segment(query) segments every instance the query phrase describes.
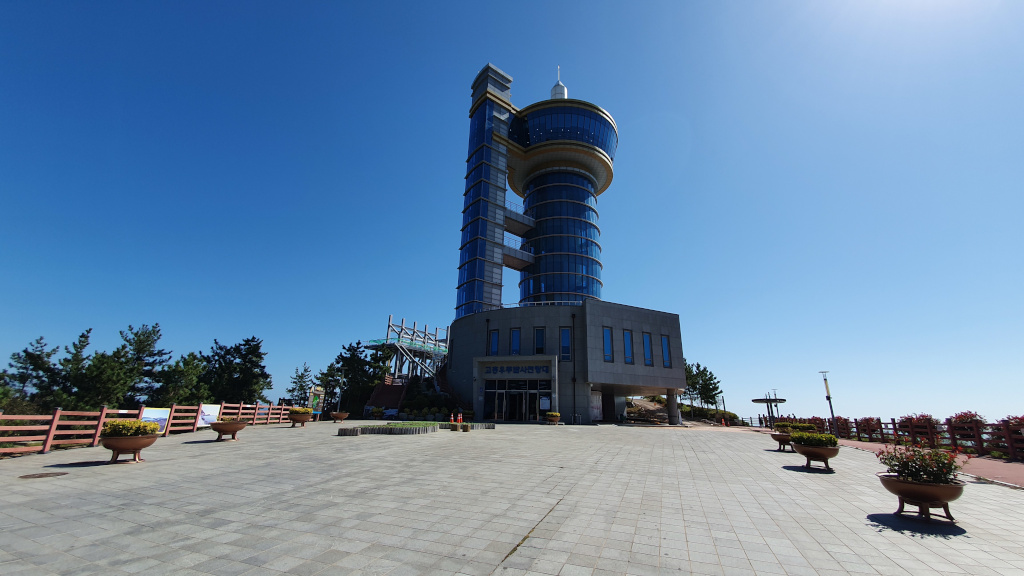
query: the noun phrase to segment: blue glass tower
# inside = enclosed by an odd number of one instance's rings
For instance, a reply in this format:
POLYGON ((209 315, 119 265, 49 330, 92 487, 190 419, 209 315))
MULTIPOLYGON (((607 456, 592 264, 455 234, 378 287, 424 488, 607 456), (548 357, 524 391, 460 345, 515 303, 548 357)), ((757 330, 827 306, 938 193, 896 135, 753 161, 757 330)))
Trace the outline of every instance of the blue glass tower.
POLYGON ((520 305, 555 304, 575 304, 587 299, 601 299, 600 231, 598 227, 597 197, 609 187, 618 136, 614 120, 606 111, 588 102, 568 99, 566 87, 559 81, 551 91, 552 98, 518 110, 510 103, 511 77, 488 64, 474 80, 462 232, 456 317, 501 307, 502 274, 504 266, 520 271, 520 305), (522 213, 504 198, 508 187, 523 199, 522 213), (521 239, 506 243, 506 235, 521 239))

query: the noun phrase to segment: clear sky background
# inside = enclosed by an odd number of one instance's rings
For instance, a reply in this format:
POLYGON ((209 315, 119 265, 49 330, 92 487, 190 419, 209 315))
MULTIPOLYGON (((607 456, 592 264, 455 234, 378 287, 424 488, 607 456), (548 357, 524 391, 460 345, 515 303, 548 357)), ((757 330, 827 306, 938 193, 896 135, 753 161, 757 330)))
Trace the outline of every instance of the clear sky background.
MULTIPOLYGON (((849 417, 978 411, 990 419, 1024 411, 1024 2, 919 1, 569 2, 2 2, 0 10, 0 359, 44 336, 51 345, 67 345, 91 327, 95 349, 111 350, 126 326, 159 323, 174 355, 261 337, 278 399, 297 366, 325 367, 347 342, 385 337, 387 317, 446 326, 454 316, 471 81, 488 61, 513 76, 512 102, 521 107, 548 97, 559 64, 571 97, 594 102, 613 114, 621 131, 613 185, 600 199, 605 300, 679 313, 686 358, 707 365, 721 379, 728 408, 745 417, 759 413, 750 400, 774 389, 797 416, 828 414, 819 370, 829 370, 836 413, 849 417)), ((518 274, 506 269, 506 302, 516 302, 518 274)))

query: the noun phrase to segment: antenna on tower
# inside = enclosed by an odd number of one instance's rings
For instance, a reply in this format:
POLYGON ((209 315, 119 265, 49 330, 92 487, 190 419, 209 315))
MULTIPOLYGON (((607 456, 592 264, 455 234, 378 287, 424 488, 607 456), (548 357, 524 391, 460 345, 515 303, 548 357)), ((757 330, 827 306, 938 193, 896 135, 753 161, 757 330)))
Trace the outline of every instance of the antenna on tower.
POLYGON ((564 84, 561 83, 560 78, 560 66, 557 66, 557 81, 555 85, 551 90, 551 99, 567 99, 567 89, 564 84))

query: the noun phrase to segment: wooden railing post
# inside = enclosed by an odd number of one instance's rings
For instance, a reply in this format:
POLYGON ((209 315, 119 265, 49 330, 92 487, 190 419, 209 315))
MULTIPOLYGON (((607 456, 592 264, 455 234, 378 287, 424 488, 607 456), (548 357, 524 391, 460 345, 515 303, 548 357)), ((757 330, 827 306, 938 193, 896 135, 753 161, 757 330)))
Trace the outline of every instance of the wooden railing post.
POLYGON ((108 409, 107 405, 103 405, 97 419, 96 428, 90 446, 94 447, 99 445, 99 440, 106 417, 108 409))
POLYGON ((49 452, 60 418, 62 409, 58 406, 54 411, 52 418, 50 427, 40 453, 44 454, 49 452))
MULTIPOLYGON (((172 422, 173 422, 177 404, 172 402, 169 412, 168 418, 166 423, 165 428, 161 436, 164 437, 168 436, 170 431, 172 422)), ((140 416, 141 418, 141 411, 140 416)))
POLYGON ((1018 452, 1015 442, 1013 431, 1009 420, 1005 419, 1000 421, 1001 423, 1007 447, 1008 447, 1008 455, 1010 459, 1015 461, 1019 459, 1020 455, 1018 452))
POLYGON ((946 427, 946 431, 949 437, 950 444, 950 448, 954 450, 959 449, 959 444, 958 440, 957 435, 954 430, 954 425, 950 417, 945 420, 946 427))
POLYGON ((201 401, 197 407, 196 412, 196 416, 193 425, 192 432, 197 432, 198 428, 201 421, 203 410, 203 405, 201 401))
POLYGON ((145 405, 140 405, 138 411, 137 421, 138 420, 142 421, 145 405))

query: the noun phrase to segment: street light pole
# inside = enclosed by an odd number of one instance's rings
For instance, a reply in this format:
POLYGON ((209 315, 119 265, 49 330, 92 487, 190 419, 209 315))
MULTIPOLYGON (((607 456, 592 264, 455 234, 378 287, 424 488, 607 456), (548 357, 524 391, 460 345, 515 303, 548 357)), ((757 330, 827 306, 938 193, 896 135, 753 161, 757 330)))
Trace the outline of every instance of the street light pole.
POLYGON ((832 431, 838 438, 838 431, 836 423, 836 419, 834 414, 827 376, 828 371, 819 371, 823 376, 824 383, 826 392, 826 399, 829 403, 831 418, 832 431))
POLYGON ((340 413, 340 407, 341 395, 343 391, 345 382, 345 369, 346 368, 342 367, 341 383, 339 387, 338 394, 337 407, 336 411, 340 413))

